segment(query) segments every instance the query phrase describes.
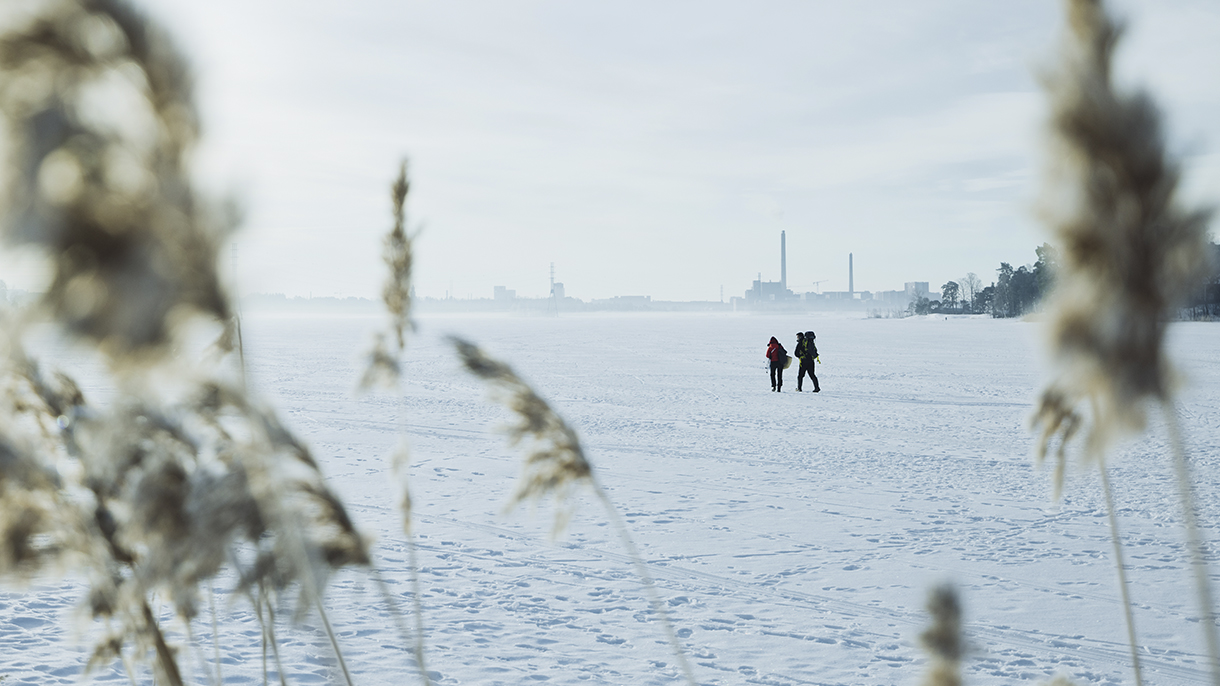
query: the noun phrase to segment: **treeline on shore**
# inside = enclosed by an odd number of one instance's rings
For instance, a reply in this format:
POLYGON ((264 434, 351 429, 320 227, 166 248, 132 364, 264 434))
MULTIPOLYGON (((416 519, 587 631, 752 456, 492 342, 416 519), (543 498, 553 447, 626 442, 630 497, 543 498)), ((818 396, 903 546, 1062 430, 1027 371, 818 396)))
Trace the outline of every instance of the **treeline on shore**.
MULTIPOLYGON (((997 318, 1019 317, 1037 310, 1043 298, 1052 289, 1058 258, 1057 250, 1046 243, 1035 249, 1036 261, 1031 265, 1020 266, 1014 269, 1011 264, 1002 261, 996 272, 996 280, 986 287, 975 273, 969 273, 958 281, 950 281, 942 286, 940 300, 920 296, 908 305, 909 314, 987 314, 997 318)), ((1220 245, 1211 243, 1215 270, 1205 285, 1200 288, 1180 312, 1180 318, 1196 320, 1220 318, 1220 245)))

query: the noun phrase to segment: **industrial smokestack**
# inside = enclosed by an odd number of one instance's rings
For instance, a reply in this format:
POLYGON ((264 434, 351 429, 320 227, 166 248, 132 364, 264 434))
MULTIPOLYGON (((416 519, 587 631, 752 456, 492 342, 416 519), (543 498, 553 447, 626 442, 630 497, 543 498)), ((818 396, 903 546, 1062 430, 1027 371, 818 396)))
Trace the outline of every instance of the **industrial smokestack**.
POLYGON ((786 231, 781 231, 781 291, 786 292, 787 288, 786 283, 786 231))
POLYGON ((854 271, 853 254, 849 252, 849 296, 854 298, 854 271))

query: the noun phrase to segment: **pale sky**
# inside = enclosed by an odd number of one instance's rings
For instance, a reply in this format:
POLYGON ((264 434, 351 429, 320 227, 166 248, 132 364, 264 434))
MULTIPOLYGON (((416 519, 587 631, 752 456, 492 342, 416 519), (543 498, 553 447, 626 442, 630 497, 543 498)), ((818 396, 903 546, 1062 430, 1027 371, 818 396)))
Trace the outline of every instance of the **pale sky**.
MULTIPOLYGON (((1000 261, 1029 264, 1045 234, 1034 218, 1044 102, 1033 73, 1053 57, 1061 25, 1059 1, 928 0, 719 2, 416 1, 412 0, 147 0, 141 5, 169 26, 195 64, 206 139, 198 158, 208 187, 238 193, 249 214, 236 242, 238 291, 376 297, 385 274, 378 253, 390 220, 388 187, 401 156, 410 159, 409 223, 423 229, 417 243, 417 292, 423 296, 490 297, 497 284, 527 296, 546 295, 551 262, 569 295, 585 299, 632 294, 679 300, 714 300, 744 293, 753 279, 779 280, 779 231, 787 231, 789 286, 795 290, 847 290, 847 253, 854 253, 856 290, 899 290, 906 281, 929 281, 934 289, 971 271, 989 284, 1000 261)), ((1220 193, 1220 4, 1212 0, 1128 0, 1114 4, 1131 25, 1119 52, 1119 81, 1151 89, 1166 114, 1171 146, 1184 160, 1188 195, 1215 203, 1220 193)))

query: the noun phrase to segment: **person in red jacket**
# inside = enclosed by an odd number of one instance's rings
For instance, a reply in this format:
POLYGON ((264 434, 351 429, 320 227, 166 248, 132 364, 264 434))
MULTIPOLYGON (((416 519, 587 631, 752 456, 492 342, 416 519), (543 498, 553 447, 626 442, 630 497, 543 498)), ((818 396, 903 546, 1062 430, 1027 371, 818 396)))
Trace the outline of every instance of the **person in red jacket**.
POLYGON ((778 392, 782 390, 782 379, 784 367, 787 360, 787 352, 775 337, 771 337, 766 354, 767 359, 770 360, 770 374, 772 390, 778 392))

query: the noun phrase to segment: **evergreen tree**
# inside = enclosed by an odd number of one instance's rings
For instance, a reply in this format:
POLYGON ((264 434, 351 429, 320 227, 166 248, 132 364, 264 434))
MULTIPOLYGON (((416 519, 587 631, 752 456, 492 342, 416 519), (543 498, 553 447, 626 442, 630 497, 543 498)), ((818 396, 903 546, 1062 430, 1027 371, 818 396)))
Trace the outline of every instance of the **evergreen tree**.
POLYGON ((993 317, 1009 317, 1014 316, 1015 307, 1012 290, 1012 283, 1014 271, 1010 264, 1002 262, 997 272, 997 280, 994 286, 993 317))
POLYGON ((942 286, 942 297, 941 301, 944 307, 950 310, 956 309, 958 304, 960 291, 958 283, 950 281, 942 286))
POLYGON ((995 316, 994 303, 995 299, 996 287, 994 283, 979 290, 972 301, 973 310, 977 313, 989 313, 995 316))
POLYGON ((1055 272, 1058 267, 1058 252, 1046 242, 1040 247, 1036 249, 1037 261, 1034 266, 1033 271, 1037 288, 1038 301, 1050 294, 1053 285, 1055 272))

